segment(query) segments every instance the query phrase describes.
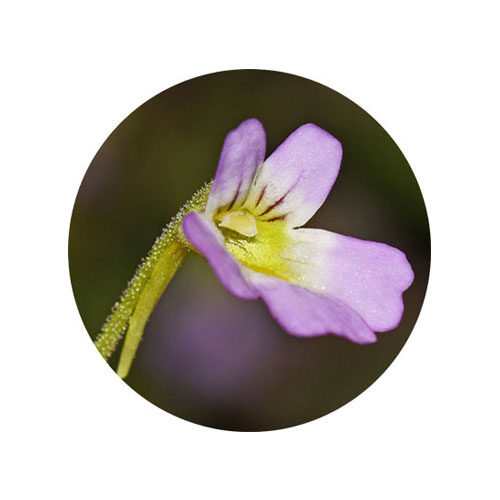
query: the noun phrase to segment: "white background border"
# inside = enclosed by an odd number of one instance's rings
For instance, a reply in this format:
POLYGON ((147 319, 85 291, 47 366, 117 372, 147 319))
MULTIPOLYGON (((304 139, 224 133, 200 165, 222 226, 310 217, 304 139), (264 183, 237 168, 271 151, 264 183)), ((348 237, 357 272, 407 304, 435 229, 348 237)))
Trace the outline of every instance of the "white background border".
POLYGON ((9 2, 0 16, 3 78, 1 98, 2 176, 1 185, 3 290, 2 323, 1 498, 103 499, 199 499, 306 499, 498 498, 498 387, 499 329, 498 322, 498 87, 498 16, 494 11, 495 2, 323 2, 311 0, 301 3, 253 0, 249 2, 59 2, 9 2), (397 142, 415 172, 426 201, 430 219, 433 250, 430 288, 419 321, 405 348, 381 379, 353 402, 323 419, 291 429, 264 433, 235 433, 207 429, 175 418, 138 397, 107 368, 88 339, 73 300, 67 263, 67 238, 72 205, 87 166, 102 143, 123 118, 150 97, 174 84, 209 72, 240 68, 274 69, 307 77, 337 90, 369 112, 397 142))

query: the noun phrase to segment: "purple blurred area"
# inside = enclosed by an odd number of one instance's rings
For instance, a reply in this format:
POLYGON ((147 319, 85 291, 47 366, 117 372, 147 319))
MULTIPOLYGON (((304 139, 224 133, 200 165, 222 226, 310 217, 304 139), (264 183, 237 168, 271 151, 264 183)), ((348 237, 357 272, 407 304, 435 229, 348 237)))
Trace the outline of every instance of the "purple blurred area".
MULTIPOLYGON (((286 334, 274 321, 261 301, 240 301, 226 292, 202 257, 190 254, 165 292, 152 315, 126 383, 151 402, 173 414, 196 423, 229 430, 270 430, 299 424, 329 413, 357 396, 380 376, 405 344, 419 313, 427 285, 430 262, 430 235, 423 199, 410 167, 393 141, 375 120, 348 99, 314 82, 290 75, 264 71, 236 71, 208 75, 184 83, 155 96, 124 120, 104 143, 88 169, 76 199, 70 230, 69 259, 74 294, 83 320, 91 338, 95 338, 113 303, 117 300, 137 266, 167 222, 196 189, 213 176, 225 134, 246 118, 259 117, 268 132, 268 154, 302 123, 313 122, 335 135, 343 144, 344 156, 339 177, 328 199, 307 226, 326 229, 356 237, 388 243, 405 251, 415 272, 415 282, 405 294, 405 313, 398 329, 380 335, 377 344, 361 346, 334 336, 300 339, 286 334)), ((116 369, 117 353, 109 362, 116 369)))

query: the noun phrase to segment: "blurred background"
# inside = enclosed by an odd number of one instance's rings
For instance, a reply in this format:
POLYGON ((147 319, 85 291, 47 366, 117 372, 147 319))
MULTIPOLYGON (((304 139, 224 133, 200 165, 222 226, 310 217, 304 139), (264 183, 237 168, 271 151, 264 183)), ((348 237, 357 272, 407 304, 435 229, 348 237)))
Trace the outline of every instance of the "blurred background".
MULTIPOLYGON (((398 329, 378 335, 378 343, 361 346, 331 335, 299 340, 283 331, 271 317, 262 301, 242 301, 230 295, 217 280, 208 264, 198 255, 189 255, 162 296, 147 325, 135 360, 125 383, 160 408, 195 423, 230 430, 253 431, 276 429, 304 423, 333 411, 356 397, 377 379, 395 358, 412 331, 424 298, 430 266, 430 237, 425 205, 416 180, 401 151, 381 126, 358 106, 337 92, 304 78, 270 71, 242 70, 211 74, 182 83, 161 93, 138 108, 115 129, 97 153, 84 178, 76 198, 69 235, 69 265, 75 298, 88 334, 94 340, 111 309, 164 226, 196 189, 213 177, 225 135, 245 119, 255 117, 263 123, 267 133, 267 156, 297 127, 310 121, 327 130, 342 142, 344 154, 340 174, 326 202, 306 225, 395 246, 405 252, 415 272, 415 282, 404 295, 405 313, 398 329)), ((109 363, 115 370, 121 345, 109 363)))

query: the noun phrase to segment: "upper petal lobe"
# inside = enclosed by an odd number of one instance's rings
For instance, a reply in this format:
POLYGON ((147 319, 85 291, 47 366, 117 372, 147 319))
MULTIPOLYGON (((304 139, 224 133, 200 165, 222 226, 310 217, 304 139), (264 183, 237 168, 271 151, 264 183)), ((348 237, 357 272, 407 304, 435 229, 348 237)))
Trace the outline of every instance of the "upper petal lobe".
POLYGON ((327 132, 314 124, 306 124, 296 130, 275 150, 258 170, 247 200, 245 204, 253 213, 267 220, 285 217, 291 226, 296 227, 301 226, 310 219, 323 203, 328 195, 338 175, 342 156, 342 148, 340 142, 327 132))
POLYGON ((250 119, 241 123, 238 127, 227 134, 224 143, 213 184, 206 208, 207 215, 212 216, 218 208, 227 206, 236 207, 246 198, 257 168, 264 161, 266 145, 266 138, 265 131, 261 123, 255 119, 250 119))

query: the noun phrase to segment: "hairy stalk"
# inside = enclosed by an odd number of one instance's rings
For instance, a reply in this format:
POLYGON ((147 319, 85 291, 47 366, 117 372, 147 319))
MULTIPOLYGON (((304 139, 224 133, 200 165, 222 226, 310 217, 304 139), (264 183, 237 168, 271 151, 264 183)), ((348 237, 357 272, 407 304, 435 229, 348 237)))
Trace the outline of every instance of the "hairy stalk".
POLYGON ((141 263, 118 302, 114 306, 95 341, 95 345, 103 357, 109 359, 126 331, 125 343, 121 355, 117 372, 123 378, 127 375, 139 344, 148 318, 161 295, 185 257, 190 248, 181 228, 182 219, 188 212, 204 210, 212 184, 210 181, 197 191, 172 219, 157 239, 146 257, 141 263))

